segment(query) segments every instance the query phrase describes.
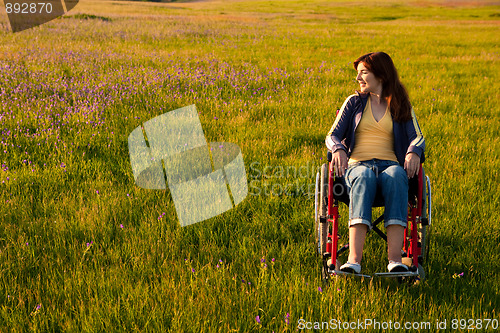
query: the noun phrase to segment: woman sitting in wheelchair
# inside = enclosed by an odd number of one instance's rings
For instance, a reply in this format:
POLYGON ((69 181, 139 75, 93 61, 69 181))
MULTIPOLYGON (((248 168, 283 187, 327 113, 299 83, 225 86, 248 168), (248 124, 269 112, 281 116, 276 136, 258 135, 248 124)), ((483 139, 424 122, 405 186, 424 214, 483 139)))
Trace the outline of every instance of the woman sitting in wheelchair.
POLYGON ((407 91, 400 81, 396 69, 390 56, 382 52, 364 54, 353 63, 358 74, 356 78, 360 86, 360 91, 348 97, 339 112, 333 125, 326 138, 326 145, 333 154, 332 165, 337 177, 344 177, 349 193, 349 260, 339 268, 344 272, 360 273, 362 254, 366 233, 372 226, 372 207, 378 187, 383 197, 385 205, 384 217, 388 244, 388 271, 393 272, 403 272, 408 270, 407 266, 401 263, 401 251, 404 239, 404 230, 407 225, 408 199, 408 179, 418 174, 420 165, 424 160, 425 141, 410 103, 407 91))

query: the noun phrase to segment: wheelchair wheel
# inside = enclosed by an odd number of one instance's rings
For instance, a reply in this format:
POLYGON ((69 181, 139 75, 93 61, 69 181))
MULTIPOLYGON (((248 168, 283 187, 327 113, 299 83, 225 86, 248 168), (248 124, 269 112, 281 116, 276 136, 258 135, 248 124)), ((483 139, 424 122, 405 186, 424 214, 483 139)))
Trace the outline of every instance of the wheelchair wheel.
POLYGON ((419 235, 421 246, 422 262, 425 263, 427 262, 429 254, 429 234, 431 223, 431 216, 432 218, 431 210, 432 206, 431 197, 431 190, 430 179, 424 174, 423 176, 424 180, 423 192, 422 195, 424 199, 422 209, 422 214, 421 218, 423 223, 419 224, 419 235))
POLYGON ((320 248, 319 245, 319 215, 320 217, 319 208, 320 186, 320 172, 317 172, 316 177, 315 187, 314 200, 315 198, 314 207, 314 215, 315 219, 314 230, 315 243, 317 246, 317 254, 321 254, 320 248))
MULTIPOLYGON (((328 188, 329 172, 329 168, 328 163, 324 163, 321 168, 320 181, 319 211, 322 217, 326 218, 328 211, 328 188)), ((318 243, 319 249, 321 254, 325 253, 328 234, 329 225, 328 221, 323 223, 318 223, 318 243)))
POLYGON ((432 195, 430 178, 427 176, 424 178, 426 182, 426 186, 423 188, 426 188, 426 197, 425 195, 426 200, 425 211, 427 220, 425 246, 425 260, 427 260, 429 253, 429 248, 430 242, 429 244, 430 237, 429 239, 430 234, 429 231, 430 231, 432 215, 432 195))
POLYGON ((421 247, 421 251, 422 263, 426 262, 428 258, 428 253, 429 249, 428 242, 427 230, 428 226, 422 225, 420 225, 419 228, 418 233, 420 241, 421 247))
POLYGON ((418 281, 414 281, 418 283, 424 281, 425 279, 425 272, 422 265, 420 264, 419 264, 417 269, 419 274, 419 279, 418 281))
POLYGON ((429 256, 429 234, 431 223, 432 213, 431 215, 432 201, 432 197, 430 181, 429 177, 425 176, 424 172, 423 177, 424 182, 422 197, 423 195, 422 210, 421 222, 419 225, 418 234, 420 242, 421 250, 421 259, 419 261, 418 268, 419 278, 418 282, 424 281, 426 277, 424 267, 427 264, 429 256))
POLYGON ((321 220, 327 218, 328 190, 328 164, 326 163, 321 166, 320 172, 318 172, 316 176, 315 197, 315 225, 314 229, 315 239, 315 243, 317 247, 318 254, 322 257, 326 250, 326 245, 328 233, 328 223, 321 223, 321 220))

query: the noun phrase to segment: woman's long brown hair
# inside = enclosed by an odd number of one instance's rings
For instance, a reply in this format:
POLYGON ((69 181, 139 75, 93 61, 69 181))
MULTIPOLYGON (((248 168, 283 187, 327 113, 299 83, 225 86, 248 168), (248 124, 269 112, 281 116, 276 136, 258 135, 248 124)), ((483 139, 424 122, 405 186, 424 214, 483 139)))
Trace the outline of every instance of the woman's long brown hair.
POLYGON ((393 62, 389 55, 383 52, 367 53, 359 58, 354 62, 354 68, 357 70, 359 63, 363 63, 367 69, 373 73, 378 78, 382 80, 382 95, 381 97, 386 99, 390 108, 391 115, 396 122, 404 122, 412 119, 411 110, 412 109, 407 91, 401 82, 393 62))

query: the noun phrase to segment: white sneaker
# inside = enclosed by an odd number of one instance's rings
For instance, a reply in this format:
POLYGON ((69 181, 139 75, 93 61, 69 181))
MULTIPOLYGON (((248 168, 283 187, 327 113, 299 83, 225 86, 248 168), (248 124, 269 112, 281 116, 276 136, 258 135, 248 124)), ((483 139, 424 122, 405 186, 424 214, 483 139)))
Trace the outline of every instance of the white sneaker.
POLYGON ((351 263, 347 262, 341 266, 340 269, 340 270, 344 272, 351 273, 359 274, 361 271, 361 265, 358 263, 351 263))
POLYGON ((388 265, 387 267, 388 271, 392 273, 395 272, 407 272, 409 267, 400 262, 396 262, 391 260, 388 265))

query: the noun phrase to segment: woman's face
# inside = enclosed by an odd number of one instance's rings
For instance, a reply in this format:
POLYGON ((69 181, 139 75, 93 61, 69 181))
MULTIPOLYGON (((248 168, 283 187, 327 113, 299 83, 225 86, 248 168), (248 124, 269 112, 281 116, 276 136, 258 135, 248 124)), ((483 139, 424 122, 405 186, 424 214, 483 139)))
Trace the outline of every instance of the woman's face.
POLYGON ((379 95, 382 93, 382 80, 378 79, 373 73, 366 68, 364 62, 359 62, 357 69, 358 74, 356 78, 360 85, 361 93, 373 93, 379 95))

